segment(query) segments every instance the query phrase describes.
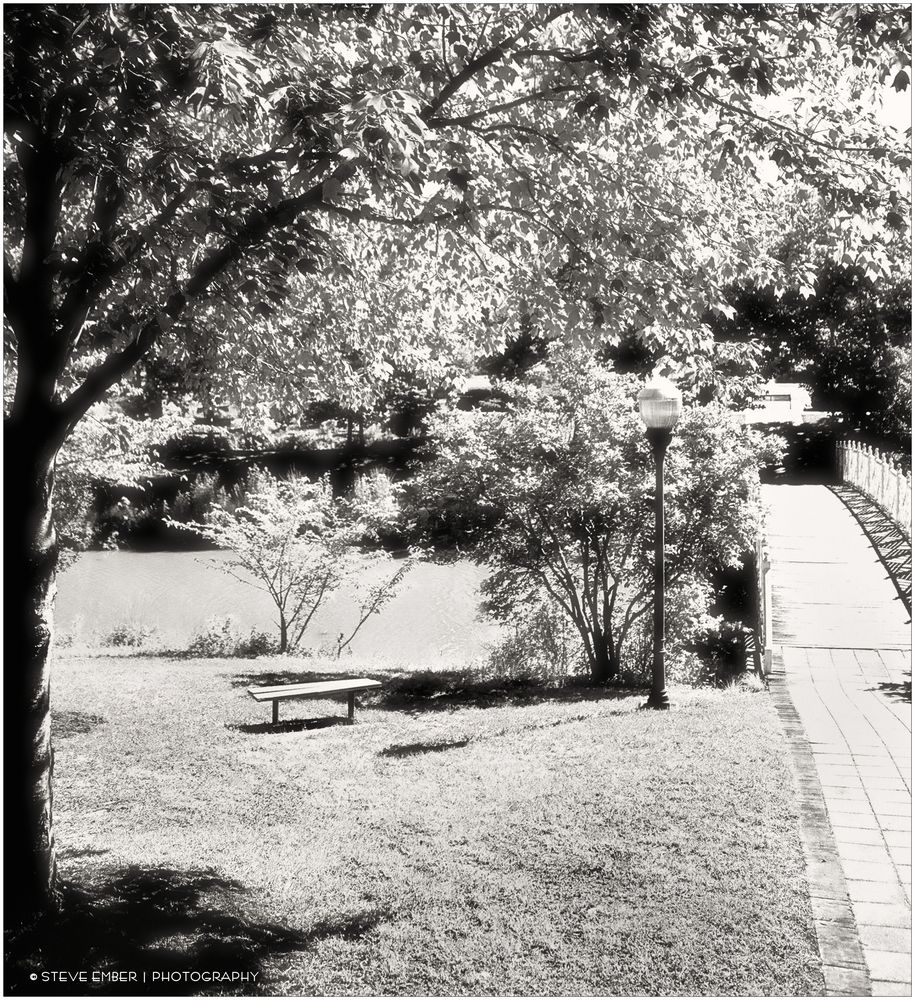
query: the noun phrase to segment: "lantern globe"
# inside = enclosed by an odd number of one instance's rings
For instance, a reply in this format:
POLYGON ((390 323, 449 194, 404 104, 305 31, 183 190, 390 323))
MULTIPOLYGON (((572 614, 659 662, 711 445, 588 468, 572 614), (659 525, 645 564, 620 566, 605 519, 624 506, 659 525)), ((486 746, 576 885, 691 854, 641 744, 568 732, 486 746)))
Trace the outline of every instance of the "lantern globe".
POLYGON ((656 375, 649 380, 640 392, 638 399, 640 415, 647 429, 670 430, 677 424, 682 408, 682 394, 670 380, 656 375))

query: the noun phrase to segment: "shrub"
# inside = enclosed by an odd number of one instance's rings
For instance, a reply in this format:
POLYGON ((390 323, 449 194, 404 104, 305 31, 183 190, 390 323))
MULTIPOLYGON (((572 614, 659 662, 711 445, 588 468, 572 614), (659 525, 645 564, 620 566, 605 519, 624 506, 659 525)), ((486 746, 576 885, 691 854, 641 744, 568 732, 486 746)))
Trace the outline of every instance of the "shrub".
POLYGON ((267 632, 253 628, 247 635, 241 637, 237 646, 235 656, 250 658, 274 654, 277 650, 276 640, 267 632))
POLYGON ((159 631, 154 627, 135 622, 120 623, 100 638, 100 645, 104 646, 125 647, 135 648, 147 645, 149 640, 159 631))
POLYGON ((178 493, 175 499, 167 508, 167 515, 179 522, 188 522, 197 521, 204 518, 216 507, 231 509, 232 503, 228 494, 224 487, 220 486, 216 475, 211 473, 202 473, 194 478, 187 489, 178 493))
POLYGON ((507 635, 491 650, 486 668, 488 673, 497 677, 526 680, 557 681, 586 670, 586 663, 582 654, 580 637, 573 625, 559 610, 544 601, 529 611, 523 610, 507 635))
POLYGON ((746 672, 728 680, 724 686, 726 690, 744 694, 755 694, 765 692, 767 689, 766 681, 757 674, 746 672))
POLYGON ((209 619, 202 631, 196 634, 190 643, 188 651, 192 656, 202 658, 222 658, 241 657, 248 658, 275 653, 277 649, 275 641, 268 633, 253 628, 246 633, 240 629, 236 621, 231 617, 209 619))
POLYGON ((56 631, 54 641, 58 648, 65 649, 70 648, 82 638, 85 628, 84 615, 78 614, 71 619, 69 628, 65 629, 61 628, 56 631))

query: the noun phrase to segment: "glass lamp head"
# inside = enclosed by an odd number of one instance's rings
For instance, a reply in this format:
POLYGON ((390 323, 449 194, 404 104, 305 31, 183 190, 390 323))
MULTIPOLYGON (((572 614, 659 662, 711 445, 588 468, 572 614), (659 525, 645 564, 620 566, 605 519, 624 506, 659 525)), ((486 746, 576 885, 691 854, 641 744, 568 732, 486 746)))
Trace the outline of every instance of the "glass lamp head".
POLYGON ((640 415, 647 429, 670 430, 677 424, 682 407, 682 394, 670 380, 656 375, 649 380, 639 394, 638 400, 640 415))

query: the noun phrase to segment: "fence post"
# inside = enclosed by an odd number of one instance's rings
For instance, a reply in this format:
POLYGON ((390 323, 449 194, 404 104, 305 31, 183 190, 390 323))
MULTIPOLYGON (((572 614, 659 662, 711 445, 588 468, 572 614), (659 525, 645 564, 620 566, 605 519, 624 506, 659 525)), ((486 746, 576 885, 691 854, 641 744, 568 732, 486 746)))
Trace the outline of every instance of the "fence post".
POLYGON ((910 531, 912 516, 911 503, 912 480, 910 472, 905 475, 906 482, 903 494, 903 514, 901 523, 910 531))
POLYGON ((762 532, 756 538, 756 580, 759 616, 758 627, 758 637, 759 657, 758 666, 764 679, 771 674, 772 666, 771 592, 771 583, 769 577, 770 562, 764 536, 762 532))
POLYGON ((877 500, 887 509, 891 509, 889 503, 889 472, 890 470, 888 457, 886 457, 881 453, 879 458, 880 478, 880 494, 877 500))

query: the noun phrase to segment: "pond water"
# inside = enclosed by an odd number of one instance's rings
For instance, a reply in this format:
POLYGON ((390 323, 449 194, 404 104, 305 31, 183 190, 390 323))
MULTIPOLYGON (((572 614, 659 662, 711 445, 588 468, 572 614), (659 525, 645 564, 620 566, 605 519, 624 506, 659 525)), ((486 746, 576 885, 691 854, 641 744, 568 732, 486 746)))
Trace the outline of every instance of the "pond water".
MULTIPOLYGON (((275 611, 268 595, 227 575, 220 567, 228 560, 228 553, 138 553, 122 551, 87 552, 59 576, 56 618, 59 631, 73 634, 75 641, 93 645, 114 628, 125 624, 156 630, 155 644, 174 649, 185 649, 193 636, 212 618, 233 617, 241 630, 275 631, 275 611)), ((418 563, 410 570, 393 599, 365 624, 350 647, 354 657, 377 656, 418 665, 426 661, 471 661, 481 657, 501 633, 497 626, 478 618, 479 586, 486 572, 468 561, 445 564, 418 563)), ((359 617, 351 589, 334 593, 309 626, 303 645, 315 650, 330 649, 341 631, 349 632, 359 617)), ((362 578, 370 584, 395 571, 392 563, 383 568, 368 564, 362 578)))

